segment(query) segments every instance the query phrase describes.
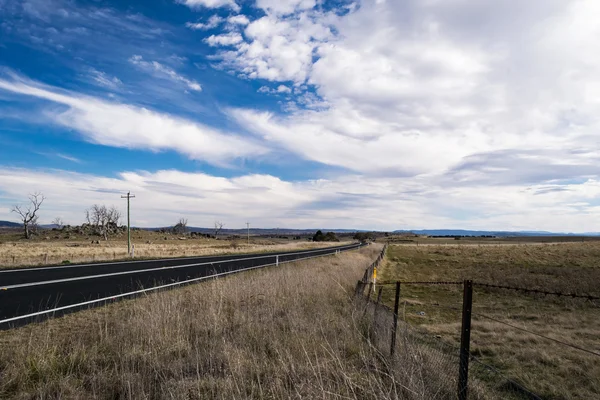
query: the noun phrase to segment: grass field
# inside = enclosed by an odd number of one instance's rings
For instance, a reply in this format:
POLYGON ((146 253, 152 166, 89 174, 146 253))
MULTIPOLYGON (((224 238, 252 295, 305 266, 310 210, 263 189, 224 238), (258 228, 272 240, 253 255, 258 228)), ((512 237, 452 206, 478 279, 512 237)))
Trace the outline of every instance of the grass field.
POLYGON ((432 376, 429 365, 415 362, 401 364, 402 373, 395 369, 375 350, 367 339, 362 310, 354 308, 352 297, 355 282, 381 249, 371 245, 359 251, 250 272, 166 292, 162 292, 0 333, 0 398, 137 399, 231 399, 254 398, 277 399, 288 398, 353 399, 441 399, 449 396, 428 389, 431 382, 423 377, 432 376))
MULTIPOLYGON (((0 234, 0 268, 17 267, 51 264, 59 264, 66 261, 73 263, 109 261, 129 258, 127 252, 127 241, 124 235, 104 241, 96 237, 69 235, 71 238, 64 238, 62 234, 57 240, 50 230, 47 235, 43 235, 35 240, 20 240, 20 233, 0 234)), ((145 231, 132 231, 132 237, 136 258, 160 258, 226 254, 256 252, 266 252, 284 250, 299 250, 331 246, 337 244, 326 242, 309 242, 305 240, 266 239, 251 236, 249 244, 245 239, 229 240, 225 239, 193 238, 186 237, 184 241, 178 236, 145 231)))
MULTIPOLYGON (((588 399, 600 397, 600 358, 553 342, 502 324, 503 322, 600 353, 600 302, 539 295, 526 295, 511 290, 475 288, 473 304, 473 327, 471 335, 471 351, 484 362, 496 367, 505 375, 514 379, 546 399, 588 399), (501 322, 490 321, 480 315, 491 317, 501 322)), ((479 282, 588 295, 600 296, 600 242, 589 243, 490 245, 393 245, 389 247, 387 260, 380 270, 378 281, 461 281, 468 278, 479 282)), ((461 318, 462 287, 457 285, 425 286, 421 285, 402 285, 401 318, 447 342, 458 344, 461 318)), ((386 286, 382 297, 387 304, 394 302, 392 286, 386 286)), ((495 388, 505 392, 506 397, 518 395, 514 388, 495 388)), ((495 380, 481 376, 491 386, 495 380)))

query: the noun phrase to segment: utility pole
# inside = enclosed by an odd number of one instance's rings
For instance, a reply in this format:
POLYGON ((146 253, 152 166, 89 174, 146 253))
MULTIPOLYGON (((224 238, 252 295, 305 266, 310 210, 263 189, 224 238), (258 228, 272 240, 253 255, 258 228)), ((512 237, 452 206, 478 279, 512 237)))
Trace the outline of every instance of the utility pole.
POLYGON ((131 254, 131 246, 130 225, 130 200, 131 198, 135 198, 135 195, 131 195, 129 191, 126 196, 121 196, 121 198, 127 198, 127 227, 128 247, 128 254, 132 255, 131 254))
POLYGON ((247 242, 249 246, 249 227, 250 223, 248 222, 246 222, 247 228, 247 242))

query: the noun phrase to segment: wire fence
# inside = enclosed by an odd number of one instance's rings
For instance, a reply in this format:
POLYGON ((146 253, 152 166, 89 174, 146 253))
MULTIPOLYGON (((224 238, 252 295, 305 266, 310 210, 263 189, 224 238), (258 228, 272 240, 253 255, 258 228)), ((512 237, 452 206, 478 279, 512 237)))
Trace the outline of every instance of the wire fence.
MULTIPOLYGON (((593 340, 584 344, 563 338, 554 331, 550 334, 538 331, 539 323, 531 327, 526 326, 527 319, 507 311, 499 317, 500 305, 477 308, 479 297, 473 300, 473 291, 509 291, 513 297, 505 296, 509 302, 516 295, 530 294, 533 301, 543 300, 540 295, 567 298, 588 304, 597 311, 599 297, 587 294, 558 292, 469 281, 377 281, 377 269, 385 258, 386 246, 375 262, 366 269, 362 280, 357 283, 355 297, 363 308, 363 314, 371 321, 369 339, 379 351, 401 366, 413 365, 417 361, 428 367, 418 372, 429 384, 423 389, 432 398, 485 399, 556 399, 600 397, 600 377, 593 375, 600 367, 600 332, 590 333, 593 340), (576 369, 582 376, 574 380, 582 380, 587 387, 585 391, 571 391, 567 388, 558 392, 545 388, 544 382, 538 382, 540 375, 529 370, 529 359, 537 352, 546 369, 545 379, 551 380, 561 373, 561 363, 570 364, 584 361, 593 367, 576 369), (444 321, 443 326, 453 328, 453 333, 445 329, 435 332, 436 324, 425 324, 425 311, 414 312, 415 307, 427 310, 431 321, 444 321), (553 359, 548 350, 549 343, 564 352, 564 358, 553 359), (510 348, 498 348, 490 337, 506 335, 503 345, 510 348), (429 291, 431 296, 406 295, 407 287, 418 293, 429 291), (524 343, 525 351, 514 349, 513 341, 524 343), (511 368, 512 362, 524 364, 522 368, 511 368), (425 297, 435 299, 429 302, 423 301, 425 297)), ((414 379, 414 371, 399 368, 396 373, 405 374, 404 379, 414 379)), ((567 326, 571 331, 576 327, 567 326)))

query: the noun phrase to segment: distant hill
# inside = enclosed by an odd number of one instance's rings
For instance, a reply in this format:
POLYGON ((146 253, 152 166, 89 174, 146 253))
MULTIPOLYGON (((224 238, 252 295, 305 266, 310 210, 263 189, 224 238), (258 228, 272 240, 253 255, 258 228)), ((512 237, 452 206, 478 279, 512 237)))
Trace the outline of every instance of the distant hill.
POLYGON ((0 227, 21 227, 21 224, 8 221, 0 221, 0 227))
POLYGON ((596 232, 578 233, 551 232, 545 231, 484 231, 472 230, 450 229, 426 229, 422 230, 397 230, 392 233, 414 233, 418 235, 441 236, 488 236, 507 237, 530 236, 600 236, 600 233, 596 232))
MULTIPOLYGON (((329 229, 325 228, 305 229, 281 228, 250 228, 249 232, 252 235, 313 235, 317 230, 321 230, 322 232, 349 233, 362 232, 362 230, 346 229, 329 229)), ((219 234, 226 235, 243 235, 247 234, 247 228, 241 228, 239 229, 222 229, 219 234)), ((187 230, 190 232, 195 232, 209 234, 214 234, 214 228, 192 227, 187 226, 187 230)), ((139 228, 148 231, 154 231, 164 229, 169 229, 172 227, 159 227, 155 228, 139 228)))

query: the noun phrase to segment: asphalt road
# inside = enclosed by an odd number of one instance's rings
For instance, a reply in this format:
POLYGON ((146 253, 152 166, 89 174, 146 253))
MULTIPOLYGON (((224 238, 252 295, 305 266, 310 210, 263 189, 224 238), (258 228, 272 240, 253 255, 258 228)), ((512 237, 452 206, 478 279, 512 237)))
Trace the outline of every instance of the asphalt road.
POLYGON ((94 306, 98 306, 117 299, 134 296, 152 290, 176 286, 218 276, 255 268, 303 259, 322 256, 359 247, 358 243, 342 246, 292 252, 269 253, 168 259, 59 266, 0 270, 0 329, 4 329, 94 306))

